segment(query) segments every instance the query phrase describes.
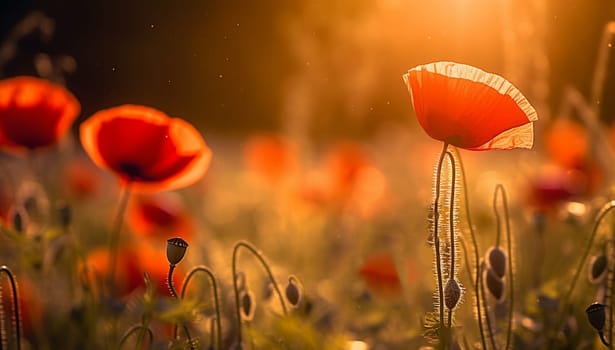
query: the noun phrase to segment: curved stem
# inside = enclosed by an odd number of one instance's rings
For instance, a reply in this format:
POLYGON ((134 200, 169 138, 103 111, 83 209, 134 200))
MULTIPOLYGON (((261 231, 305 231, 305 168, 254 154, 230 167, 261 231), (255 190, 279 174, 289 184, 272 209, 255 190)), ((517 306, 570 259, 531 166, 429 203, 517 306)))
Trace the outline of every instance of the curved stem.
MULTIPOLYGON (((476 298, 476 309, 480 336, 483 349, 487 349, 483 326, 481 306, 481 299, 479 296, 479 282, 481 274, 480 265, 479 249, 474 230, 474 227, 471 218, 465 170, 461 156, 457 148, 453 147, 453 150, 456 156, 461 173, 461 179, 463 187, 466 218, 468 224, 474 252, 474 259, 476 263, 475 268, 475 279, 473 285, 476 298)), ((469 280, 472 280, 471 276, 469 280)))
MULTIPOLYGON (((477 285, 480 285, 480 295, 477 296, 477 300, 482 298, 485 315, 487 326, 488 333, 488 337, 491 343, 492 349, 496 350, 497 348, 495 343, 495 339, 489 312, 487 305, 486 294, 484 289, 484 285, 482 278, 477 281, 477 285)), ((481 276, 484 272, 484 263, 481 263, 481 276)), ((483 349, 487 349, 486 345, 485 343, 483 349)))
MULTIPOLYGON (((142 325, 133 325, 122 337, 118 346, 118 349, 121 349, 124 344, 135 332, 140 331, 140 332, 145 331, 147 334, 149 338, 149 344, 151 345, 153 342, 154 336, 152 330, 148 327, 146 327, 142 325)), ((137 349, 138 347, 139 343, 138 345, 137 343, 137 349)))
POLYGON ((181 297, 183 299, 188 285, 194 275, 198 272, 202 272, 206 274, 209 278, 212 289, 216 318, 217 338, 217 349, 220 350, 222 349, 221 315, 219 303, 218 289, 216 280, 215 276, 211 270, 205 266, 199 265, 194 267, 189 271, 184 280, 182 284, 182 288, 181 297))
POLYGON ((120 196, 119 204, 109 242, 110 258, 110 268, 108 284, 109 291, 113 297, 115 293, 115 278, 117 266, 117 257, 121 230, 126 209, 130 194, 130 182, 127 182, 123 187, 120 196))
POLYGON ((233 285, 235 297, 236 315, 237 320, 238 344, 241 344, 242 338, 242 334, 241 330, 242 324, 240 310, 239 289, 237 285, 237 273, 236 269, 237 261, 237 253, 242 246, 252 253, 259 261, 264 268, 278 296, 284 315, 288 314, 287 308, 280 290, 271 270, 263 255, 256 250, 251 244, 246 241, 238 241, 234 246, 232 258, 233 285))
MULTIPOLYGON (((168 286, 171 296, 175 298, 175 299, 179 299, 176 291, 174 285, 172 277, 176 266, 175 264, 170 264, 169 267, 169 271, 167 277, 167 282, 168 286)), ((187 338, 191 349, 194 349, 192 338, 186 325, 182 322, 182 325, 187 338)), ((178 338, 177 326, 175 325, 174 329, 173 338, 176 339, 178 338)))
POLYGON ((438 289, 438 298, 439 320, 440 327, 444 328, 444 301, 442 268, 441 264, 440 241, 438 229, 439 227, 439 207, 441 175, 444 156, 446 155, 448 145, 445 141, 437 165, 435 184, 435 194, 433 204, 433 218, 434 222, 433 229, 434 251, 436 263, 436 269, 438 289))
MULTIPOLYGON (((14 324, 17 349, 20 350, 21 348, 21 322, 19 304, 19 298, 17 290, 17 285, 13 272, 6 266, 4 265, 0 267, 0 273, 4 272, 7 276, 10 282, 13 302, 14 324)), ((5 332, 1 330, 0 331, 5 332)))
MULTIPOLYGON (((505 349, 508 349, 510 344, 512 333, 513 314, 514 302, 514 286, 513 288, 514 274, 512 260, 513 259, 512 252, 512 246, 513 244, 511 236, 510 223, 506 191, 502 184, 497 184, 495 190, 493 203, 498 223, 498 239, 499 241, 500 221, 496 203, 497 199, 497 194, 500 193, 503 207, 505 224, 506 226, 506 233, 508 257, 507 256, 509 275, 508 279, 509 285, 509 303, 508 322, 505 349)), ((496 241, 496 248, 499 242, 496 241)))
POLYGON ((609 213, 615 206, 615 199, 606 203, 597 214, 593 228, 589 239, 583 254, 575 271, 575 273, 567 291, 562 300, 563 307, 555 321, 557 326, 556 333, 561 328, 562 322, 563 314, 568 304, 584 265, 588 257, 599 227, 607 213, 609 213))

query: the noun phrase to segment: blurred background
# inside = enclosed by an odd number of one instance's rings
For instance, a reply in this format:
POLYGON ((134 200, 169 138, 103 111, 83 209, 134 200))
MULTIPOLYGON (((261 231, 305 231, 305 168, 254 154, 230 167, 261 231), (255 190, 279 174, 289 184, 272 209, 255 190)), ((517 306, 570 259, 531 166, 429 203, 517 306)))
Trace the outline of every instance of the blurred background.
MULTIPOLYGON (((385 126, 416 127, 406 89, 400 76, 413 66, 437 60, 450 60, 471 64, 503 75, 521 88, 538 110, 543 124, 561 102, 563 89, 570 84, 589 99, 600 38, 605 23, 615 15, 615 3, 607 0, 443 0, 427 1, 380 0, 294 1, 264 0, 256 2, 234 0, 222 1, 200 0, 161 1, 0 0, 0 41, 6 43, 0 57, 1 77, 36 73, 50 64, 56 70, 63 66, 65 83, 82 103, 82 120, 99 109, 126 103, 146 104, 197 123, 208 134, 244 134, 255 131, 276 130, 315 141, 369 137, 385 126), (30 15, 30 27, 22 23, 30 15)), ((604 120, 614 119, 615 104, 607 98, 600 102, 604 120)), ((613 84, 608 75, 606 92, 613 84)))

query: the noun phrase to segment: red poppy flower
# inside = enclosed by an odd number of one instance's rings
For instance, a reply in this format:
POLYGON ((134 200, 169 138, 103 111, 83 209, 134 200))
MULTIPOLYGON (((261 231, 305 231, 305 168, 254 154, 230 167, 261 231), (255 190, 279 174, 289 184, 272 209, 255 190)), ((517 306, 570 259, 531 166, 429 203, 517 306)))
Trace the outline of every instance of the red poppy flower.
POLYGON ((587 162, 589 153, 589 136, 586 130, 580 124, 569 119, 558 119, 548 126, 545 137, 546 144, 546 148, 551 158, 558 164, 567 168, 578 168, 587 162))
POLYGON ((80 137, 84 148, 94 163, 103 168, 109 169, 114 172, 125 182, 130 182, 132 187, 143 190, 157 191, 174 189, 191 185, 203 176, 209 165, 211 158, 211 152, 200 134, 192 125, 181 119, 169 117, 162 112, 149 107, 134 105, 124 105, 97 112, 80 126, 80 137))
POLYGON ((533 122, 537 120, 536 111, 518 89, 502 77, 467 65, 450 62, 437 62, 411 68, 403 77, 410 93, 412 103, 420 125, 430 137, 461 148, 476 150, 523 148, 531 148, 533 144, 533 122))
POLYGON ((275 184, 286 176, 292 173, 297 164, 295 151, 290 141, 279 135, 257 135, 249 139, 244 149, 244 160, 248 169, 249 169, 271 183, 275 184))
MULTIPOLYGON (((157 250, 145 245, 135 249, 125 246, 119 249, 117 257, 117 270, 114 283, 117 289, 118 295, 128 295, 137 289, 141 289, 145 288, 145 284, 143 274, 147 272, 152 281, 155 290, 161 295, 169 295, 168 289, 166 283, 169 265, 166 259, 164 248, 157 250)), ((104 284, 110 273, 110 257, 109 250, 105 248, 93 250, 87 255, 85 263, 88 269, 88 274, 92 288, 97 288, 104 284)), ((181 271, 177 271, 173 278, 175 285, 181 282, 181 271)))
MULTIPOLYGON (((372 252, 366 257, 362 265, 357 271, 359 275, 363 278, 367 286, 372 292, 382 296, 391 297, 401 296, 402 292, 402 278, 400 278, 400 274, 392 255, 389 251, 372 252)), ((411 260, 407 260, 405 276, 405 282, 411 282, 416 279, 415 267, 411 260)))
POLYGON ((64 88, 42 79, 26 76, 0 80, 0 144, 10 151, 22 151, 26 149, 31 150, 52 145, 65 135, 80 111, 80 106, 76 98, 64 88))
POLYGON ((164 239, 161 242, 166 244, 166 240, 172 237, 181 236, 187 238, 191 235, 193 228, 186 207, 177 193, 166 192, 152 195, 143 195, 136 198, 131 205, 128 215, 128 222, 132 231, 136 234, 143 237, 157 238, 164 239))

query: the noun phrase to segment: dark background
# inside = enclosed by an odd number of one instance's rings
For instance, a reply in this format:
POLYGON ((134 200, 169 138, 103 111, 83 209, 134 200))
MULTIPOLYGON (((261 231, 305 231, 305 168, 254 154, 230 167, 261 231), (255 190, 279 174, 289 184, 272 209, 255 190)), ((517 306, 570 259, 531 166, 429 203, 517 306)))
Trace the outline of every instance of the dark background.
MULTIPOLYGON (((502 70, 503 63, 499 17, 492 0, 388 1, 377 2, 362 0, 319 1, 248 0, 108 1, 59 0, 54 1, 0 0, 0 40, 5 40, 17 23, 36 9, 54 21, 53 35, 47 40, 34 31, 20 40, 17 55, 5 65, 0 73, 5 77, 23 74, 36 74, 32 61, 37 53, 72 56, 78 65, 76 71, 66 75, 66 84, 82 103, 81 120, 100 109, 125 103, 146 104, 192 121, 209 133, 240 134, 257 130, 283 129, 289 117, 289 89, 297 89, 296 80, 311 88, 308 133, 317 138, 370 136, 381 125, 390 123, 413 127, 407 94, 400 77, 409 67, 435 60, 457 60, 497 72, 502 70), (355 74, 366 74, 366 88, 352 83, 355 67, 364 67, 355 74), (396 3, 396 10, 382 11, 388 3, 396 3), (471 18, 461 22, 460 11, 471 18)), ((564 85, 573 85, 588 97, 600 34, 605 23, 615 17, 615 4, 606 0, 547 0, 546 49, 550 65, 548 102, 552 111, 558 106, 564 85)), ((612 95, 615 85, 609 74, 602 104, 604 121, 611 121, 615 113, 612 95)), ((533 1, 512 1, 518 12, 533 1)))

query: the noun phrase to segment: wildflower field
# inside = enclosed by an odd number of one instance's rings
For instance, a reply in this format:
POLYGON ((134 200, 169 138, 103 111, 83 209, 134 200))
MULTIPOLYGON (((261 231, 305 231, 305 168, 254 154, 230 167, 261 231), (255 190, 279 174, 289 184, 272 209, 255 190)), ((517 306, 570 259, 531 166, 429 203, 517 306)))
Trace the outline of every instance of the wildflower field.
MULTIPOLYGON (((608 109, 613 63, 610 52, 615 35, 615 22, 600 24, 588 95, 571 85, 561 89, 554 109, 549 103, 546 73, 549 65, 539 24, 518 29, 507 21, 545 14, 542 5, 497 19, 512 34, 497 42, 505 48, 501 65, 486 64, 477 56, 431 54, 424 57, 406 50, 409 62, 390 79, 375 76, 397 66, 398 55, 388 64, 374 53, 398 33, 374 21, 390 20, 390 26, 405 23, 398 11, 427 7, 389 2, 371 6, 361 3, 352 17, 340 9, 306 5, 298 16, 290 4, 277 14, 296 56, 308 57, 289 77, 278 106, 284 116, 278 127, 252 127, 265 112, 255 111, 243 119, 225 114, 260 98, 276 100, 272 77, 260 92, 238 85, 239 94, 227 98, 220 82, 233 72, 211 75, 221 89, 197 100, 218 107, 217 130, 208 130, 207 113, 185 116, 173 106, 194 103, 191 89, 174 90, 173 105, 146 96, 158 88, 143 81, 137 95, 101 94, 94 99, 88 86, 70 84, 79 74, 80 61, 69 54, 33 52, 34 42, 53 37, 55 21, 38 11, 17 20, 0 40, 0 349, 312 349, 316 350, 455 349, 613 349, 615 281, 615 190, 615 135, 608 109), (336 29, 319 38, 322 14, 339 16, 336 29), (515 40, 528 42, 527 53, 510 53, 515 40), (341 116, 379 119, 354 124, 341 116), (364 102, 379 93, 387 96, 376 102, 364 102), (362 35, 366 26, 381 37, 362 35), (347 64, 355 55, 358 69, 347 64), (301 29, 309 21, 316 29, 301 29), (329 76, 344 78, 331 83, 329 76)), ((269 69, 255 65, 253 77, 265 77, 269 69)), ((102 62, 105 71, 118 72, 117 66, 102 62)), ((165 77, 165 86, 181 85, 165 77)), ((240 20, 232 28, 238 36, 240 20)), ((503 1, 498 9, 511 10, 503 1)), ((122 83, 112 86, 122 93, 122 83)))

